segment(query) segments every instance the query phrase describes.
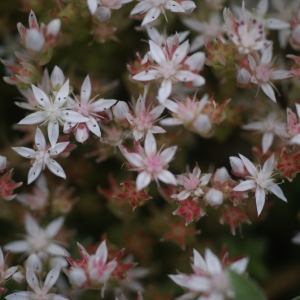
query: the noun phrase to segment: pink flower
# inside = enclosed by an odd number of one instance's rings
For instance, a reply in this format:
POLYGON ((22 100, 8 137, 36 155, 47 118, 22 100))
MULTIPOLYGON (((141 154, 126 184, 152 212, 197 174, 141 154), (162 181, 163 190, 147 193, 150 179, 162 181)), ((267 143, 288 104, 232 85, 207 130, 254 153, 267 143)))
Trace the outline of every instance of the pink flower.
POLYGON ((174 175, 170 171, 166 170, 168 168, 168 164, 173 158, 177 149, 177 146, 170 147, 162 151, 157 151, 157 147, 155 139, 152 133, 148 132, 145 139, 144 148, 139 147, 139 153, 131 153, 122 146, 119 148, 128 161, 134 168, 133 170, 137 170, 139 173, 136 183, 137 192, 148 186, 153 178, 157 183, 159 179, 160 180, 168 184, 177 185, 177 181, 174 175))

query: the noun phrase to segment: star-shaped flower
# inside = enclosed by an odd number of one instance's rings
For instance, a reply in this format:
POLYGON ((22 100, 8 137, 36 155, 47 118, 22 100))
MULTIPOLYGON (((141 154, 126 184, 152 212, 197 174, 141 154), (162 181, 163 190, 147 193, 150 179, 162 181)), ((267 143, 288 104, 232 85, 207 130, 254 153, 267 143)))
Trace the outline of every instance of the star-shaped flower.
POLYGON ((35 137, 35 145, 37 150, 30 149, 25 147, 12 147, 12 149, 22 156, 26 158, 35 159, 35 160, 30 169, 28 175, 28 184, 34 181, 39 175, 46 165, 50 171, 59 177, 66 178, 65 172, 62 168, 52 157, 57 155, 64 151, 67 146, 69 142, 56 143, 54 147, 47 148, 45 139, 40 129, 37 127, 35 137))

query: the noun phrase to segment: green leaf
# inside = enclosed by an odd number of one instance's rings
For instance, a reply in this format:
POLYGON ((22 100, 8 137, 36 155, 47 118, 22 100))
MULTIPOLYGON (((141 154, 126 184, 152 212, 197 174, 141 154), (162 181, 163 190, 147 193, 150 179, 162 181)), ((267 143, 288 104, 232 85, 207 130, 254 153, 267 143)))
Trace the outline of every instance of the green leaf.
POLYGON ((297 297, 292 299, 293 300, 300 300, 300 296, 297 297))
POLYGON ((267 300, 267 299, 264 293, 261 289, 255 282, 248 278, 240 275, 235 272, 231 270, 226 271, 228 272, 232 286, 233 286, 235 294, 235 300, 267 300))

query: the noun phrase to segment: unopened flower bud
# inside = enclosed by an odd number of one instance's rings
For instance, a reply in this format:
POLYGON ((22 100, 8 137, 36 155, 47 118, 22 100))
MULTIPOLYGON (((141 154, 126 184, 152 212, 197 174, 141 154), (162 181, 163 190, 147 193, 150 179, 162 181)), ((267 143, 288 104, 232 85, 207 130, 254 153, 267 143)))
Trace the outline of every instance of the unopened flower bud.
POLYGON ((237 176, 240 177, 246 176, 245 175, 245 170, 244 165, 241 159, 237 157, 232 156, 229 158, 232 169, 232 173, 237 176))
POLYGON ((206 202, 207 201, 209 205, 214 206, 218 206, 222 204, 223 200, 223 193, 220 191, 213 188, 212 188, 206 193, 205 198, 206 202))
POLYGON ((113 113, 115 117, 116 118, 121 121, 123 121, 124 120, 126 115, 129 111, 129 108, 126 102, 122 101, 119 101, 113 108, 113 113))
POLYGON ((45 38, 44 37, 38 30, 34 28, 35 29, 28 29, 26 35, 25 43, 25 47, 29 50, 31 50, 35 52, 39 52, 43 47, 45 42, 45 38))
POLYGON ((214 182, 217 182, 222 184, 228 181, 229 177, 229 175, 227 169, 224 167, 221 168, 216 170, 218 171, 215 172, 214 178, 214 182))
POLYGON ((83 269, 75 268, 70 268, 72 269, 68 272, 68 276, 71 284, 77 287, 80 287, 88 280, 86 275, 83 269))
POLYGON ((59 67, 55 66, 51 74, 50 78, 51 84, 53 89, 58 90, 62 87, 64 83, 65 77, 62 71, 59 67))
POLYGON ((55 19, 51 21, 47 26, 47 35, 51 35, 55 36, 59 33, 61 25, 61 23, 60 19, 55 19))
POLYGON ((244 68, 242 68, 242 69, 238 71, 237 76, 237 83, 242 85, 246 85, 249 84, 251 77, 250 73, 244 68))
POLYGON ((25 278, 25 272, 23 271, 17 271, 19 272, 15 272, 12 276, 12 279, 16 282, 20 284, 21 284, 25 283, 26 279, 25 278))
POLYGON ((40 258, 35 254, 33 254, 29 256, 26 262, 26 268, 27 268, 31 270, 36 274, 40 274, 42 270, 42 264, 40 258))

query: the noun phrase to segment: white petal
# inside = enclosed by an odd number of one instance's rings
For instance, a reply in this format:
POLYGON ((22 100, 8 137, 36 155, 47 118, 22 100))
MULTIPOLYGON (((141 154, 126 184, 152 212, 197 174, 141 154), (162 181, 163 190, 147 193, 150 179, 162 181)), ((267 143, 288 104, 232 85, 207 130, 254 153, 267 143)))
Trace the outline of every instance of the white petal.
POLYGON ((90 131, 92 132, 99 137, 101 137, 101 133, 100 128, 97 121, 92 117, 90 115, 89 119, 90 119, 86 124, 90 131))
POLYGON ((201 86, 205 84, 205 79, 201 76, 199 75, 186 70, 180 70, 182 71, 178 71, 175 76, 176 79, 183 82, 193 82, 193 86, 201 86))
MULTIPOLYGON (((209 292, 210 286, 210 279, 203 277, 193 275, 192 274, 186 283, 186 287, 191 290, 197 292, 209 292)), ((221 299, 213 298, 211 299, 206 297, 202 300, 224 300, 223 295, 220 297, 222 297, 221 299)), ((189 297, 185 299, 192 299, 195 297, 191 298, 189 297)), ((203 299, 199 298, 197 299, 201 299, 201 300, 203 299)))
POLYGON ((287 200, 283 193, 281 189, 277 184, 273 183, 272 183, 266 188, 274 194, 279 198, 286 202, 287 202, 287 200))
POLYGON ((264 83, 260 85, 262 86, 261 87, 264 92, 269 98, 275 102, 276 102, 276 99, 274 91, 272 87, 269 83, 264 83))
POLYGON ((32 299, 33 293, 31 292, 24 291, 22 292, 15 292, 12 294, 6 296, 5 299, 10 300, 30 300, 32 299))
POLYGON ((117 102, 117 100, 111 99, 108 100, 100 99, 91 104, 91 110, 94 112, 99 112, 104 111, 108 109, 112 106, 117 102))
POLYGON ((59 127, 57 119, 56 121, 52 122, 52 121, 48 123, 47 129, 48 133, 48 137, 51 145, 53 147, 55 147, 57 141, 59 136, 59 127))
POLYGON ((87 3, 90 13, 93 14, 96 12, 98 5, 98 4, 97 0, 87 0, 87 3))
POLYGON ((233 188, 234 191, 243 191, 250 190, 256 186, 255 181, 253 180, 247 180, 240 183, 240 184, 233 188))
POLYGON ((222 204, 223 202, 223 193, 220 191, 213 188, 212 188, 206 193, 205 198, 206 202, 207 201, 209 205, 214 206, 218 206, 222 204))
POLYGON ((205 271, 207 270, 207 268, 206 264, 204 260, 200 254, 197 250, 193 249, 194 256, 193 265, 202 270, 205 271))
POLYGON ((149 112, 149 115, 152 115, 152 120, 156 120, 163 112, 165 108, 163 105, 158 105, 149 112))
POLYGON ((137 191, 141 191, 144 188, 150 184, 151 180, 151 174, 145 171, 142 172, 138 174, 136 182, 136 187, 137 191))
POLYGON ((69 144, 69 142, 60 142, 62 143, 57 143, 53 149, 52 147, 47 150, 50 151, 50 156, 54 156, 59 154, 65 150, 65 149, 69 144))
POLYGON ((40 274, 42 270, 42 263, 38 255, 36 254, 31 254, 28 258, 26 262, 26 268, 30 269, 31 270, 35 273, 40 274))
POLYGON ((107 7, 100 6, 96 11, 95 15, 97 19, 101 22, 104 22, 110 19, 111 15, 111 9, 107 7))
POLYGON ((131 15, 140 14, 138 13, 143 13, 152 7, 152 3, 149 1, 140 1, 133 9, 130 14, 131 15))
POLYGON ((165 6, 166 6, 167 9, 173 12, 180 12, 185 13, 185 11, 179 3, 175 1, 172 0, 170 1, 171 0, 167 1, 165 6))
POLYGON ((33 182, 40 174, 42 170, 43 166, 43 164, 44 163, 40 162, 35 161, 31 167, 28 174, 28 181, 27 183, 29 184, 33 182))
POLYGON ((35 137, 35 143, 39 151, 44 151, 46 148, 46 141, 43 134, 41 130, 37 127, 35 137))
POLYGON ((159 156, 162 161, 162 164, 165 165, 169 163, 173 158, 176 152, 177 148, 177 146, 174 146, 170 147, 162 151, 159 156))
POLYGON ((69 78, 63 85, 60 89, 58 93, 56 94, 54 104, 58 104, 60 108, 66 102, 69 92, 69 78))
POLYGON ((78 142, 82 143, 86 141, 89 137, 89 130, 85 124, 83 123, 82 123, 76 128, 75 133, 75 137, 78 142))
POLYGON ((26 158, 34 158, 36 153, 35 152, 33 149, 31 149, 24 147, 12 147, 12 149, 20 155, 26 158))
POLYGON ((189 28, 197 32, 202 32, 203 28, 203 24, 197 20, 192 19, 188 18, 186 18, 182 20, 182 23, 188 27, 189 28))
MULTIPOLYGON (((205 60, 205 54, 202 52, 198 52, 196 53, 195 53, 189 57, 184 61, 184 64, 189 66, 189 70, 193 71, 197 71, 199 72, 202 68, 204 64, 205 60)), ((195 43, 195 40, 194 41, 195 43)))
POLYGON ((145 139, 144 148, 147 156, 149 157, 153 155, 155 155, 157 150, 156 141, 153 134, 150 132, 148 132, 145 139))
POLYGON ((274 168, 274 164, 275 158, 273 153, 266 161, 263 166, 263 167, 262 171, 266 172, 270 172, 270 174, 273 170, 274 168))
POLYGON ((136 153, 126 153, 126 150, 124 150, 122 151, 124 155, 130 164, 134 166, 134 167, 138 167, 138 168, 143 166, 144 159, 140 154, 136 153))
POLYGON ((106 240, 104 240, 104 242, 103 240, 97 249, 96 253, 95 254, 96 256, 102 260, 103 264, 103 266, 106 262, 108 256, 108 252, 106 244, 106 240))
POLYGON ((65 179, 66 177, 66 175, 64 171, 60 165, 54 160, 50 158, 50 160, 48 164, 47 165, 47 166, 51 172, 60 177, 65 179))
POLYGON ((179 125, 181 125, 184 123, 180 120, 175 118, 167 118, 160 121, 161 126, 162 125, 167 126, 179 125))
POLYGON ((136 103, 135 107, 135 111, 136 115, 140 115, 144 110, 145 112, 146 107, 145 106, 145 102, 146 98, 141 95, 140 95, 136 103))
POLYGON ((201 35, 199 36, 197 36, 191 43, 190 52, 193 52, 199 49, 204 46, 205 42, 203 36, 201 35))
POLYGON ((149 131, 155 134, 156 133, 164 133, 167 131, 162 128, 163 127, 157 126, 152 126, 150 130, 149 128, 149 131))
POLYGON ((265 201, 265 193, 264 189, 263 189, 259 187, 257 187, 255 194, 256 199, 256 203, 258 216, 259 216, 263 208, 265 201))
POLYGON ((129 111, 129 109, 128 104, 124 101, 118 101, 118 102, 113 108, 113 113, 115 117, 119 120, 124 120, 126 115, 129 111))
POLYGON ((87 76, 84 81, 81 87, 81 93, 80 98, 81 102, 86 103, 87 103, 90 98, 91 92, 91 84, 89 76, 87 74, 87 76))
POLYGON ((61 116, 62 119, 68 122, 73 122, 78 123, 85 122, 89 121, 89 119, 74 111, 68 110, 64 110, 66 111, 62 111, 61 116))
POLYGON ((44 92, 44 91, 40 89, 33 85, 31 85, 34 96, 36 100, 41 106, 45 107, 45 104, 50 104, 50 101, 48 97, 44 92))
POLYGON ((36 292, 40 291, 39 282, 39 281, 35 274, 31 269, 27 269, 26 272, 26 280, 28 284, 34 292, 36 292))
POLYGON ((190 195, 191 193, 191 191, 184 190, 182 191, 178 194, 177 195, 177 199, 180 201, 187 199, 190 195))
POLYGON ((196 4, 192 1, 186 0, 188 1, 183 1, 181 2, 181 6, 182 6, 186 14, 190 14, 196 7, 196 4))
POLYGON ((160 46, 159 46, 153 42, 154 41, 149 40, 149 43, 151 55, 155 61, 159 64, 160 64, 166 61, 165 53, 163 51, 160 46))
POLYGON ((172 83, 171 79, 164 79, 163 82, 162 82, 158 92, 158 98, 159 102, 163 104, 166 99, 170 96, 172 89, 172 83))
POLYGON ((52 255, 58 255, 63 256, 67 255, 67 251, 62 247, 56 244, 52 243, 51 244, 47 245, 49 246, 44 250, 48 253, 52 255))
POLYGON ((29 245, 27 241, 23 241, 21 240, 19 241, 15 241, 8 244, 2 247, 5 251, 9 251, 13 253, 24 253, 28 251, 29 249, 29 245))
POLYGON ((300 134, 298 134, 294 136, 290 141, 290 143, 295 144, 296 144, 300 145, 300 134))
POLYGON ((60 19, 54 19, 48 23, 47 28, 47 35, 50 36, 57 36, 59 33, 61 27, 61 23, 60 19))
POLYGON ((267 12, 268 8, 268 0, 260 0, 256 7, 256 10, 257 14, 262 15, 260 16, 264 16, 267 12))
POLYGON ((239 70, 237 74, 237 83, 244 85, 250 84, 249 83, 251 78, 251 74, 244 68, 243 68, 239 70))
POLYGON ((250 160, 241 154, 239 154, 239 155, 243 162, 246 168, 250 174, 251 175, 254 177, 256 177, 258 173, 257 169, 255 167, 250 160))
POLYGON ((132 77, 132 79, 139 81, 150 81, 155 79, 158 78, 158 74, 157 70, 148 70, 141 72, 132 77))
POLYGON ((261 61, 260 59, 260 64, 269 64, 271 62, 272 58, 272 45, 271 45, 264 49, 264 51, 262 52, 261 61))
POLYGON ((249 260, 246 256, 245 258, 240 259, 234 262, 230 265, 230 269, 234 271, 239 274, 243 274, 246 270, 247 266, 249 262, 249 260))
POLYGON ((177 185, 177 181, 175 177, 170 171, 166 170, 164 170, 160 171, 157 175, 158 179, 167 184, 171 184, 175 186, 177 185))
POLYGON ((64 217, 61 217, 54 220, 50 223, 48 225, 45 230, 47 235, 49 238, 53 238, 58 232, 61 228, 63 224, 65 219, 64 217))
POLYGON ((156 7, 151 7, 146 14, 143 21, 141 25, 143 26, 156 20, 160 14, 161 12, 160 8, 156 7))
POLYGON ((219 259, 218 258, 210 249, 206 248, 205 251, 204 257, 206 264, 208 272, 213 275, 213 274, 217 274, 222 272, 222 267, 219 259))
POLYGON ((60 267, 58 266, 54 268, 48 273, 44 283, 44 287, 43 288, 48 292, 53 285, 54 285, 58 278, 60 274, 60 267))
POLYGON ((28 234, 32 236, 33 236, 40 233, 41 231, 41 229, 36 221, 31 215, 27 213, 25 216, 25 229, 28 234))
POLYGON ((37 29, 33 28, 34 29, 27 29, 25 40, 25 46, 26 48, 35 52, 39 52, 43 47, 45 43, 45 39, 42 33, 40 33, 37 29))
POLYGON ((266 26, 267 28, 276 30, 287 29, 291 27, 289 23, 281 20, 279 19, 274 18, 270 18, 266 20, 266 26))
POLYGON ((172 63, 173 61, 175 65, 179 65, 182 61, 187 55, 189 51, 189 44, 188 40, 187 40, 176 49, 172 57, 172 63))
POLYGON ((168 99, 166 99, 163 103, 164 106, 172 112, 177 113, 178 108, 178 104, 175 102, 168 99))
POLYGON ((265 154, 268 150, 272 144, 274 136, 275 135, 271 132, 267 132, 265 133, 264 134, 262 140, 262 145, 263 153, 265 154))
POLYGON ((33 113, 27 116, 21 120, 18 124, 25 125, 37 124, 45 121, 47 117, 43 111, 40 111, 33 113))

